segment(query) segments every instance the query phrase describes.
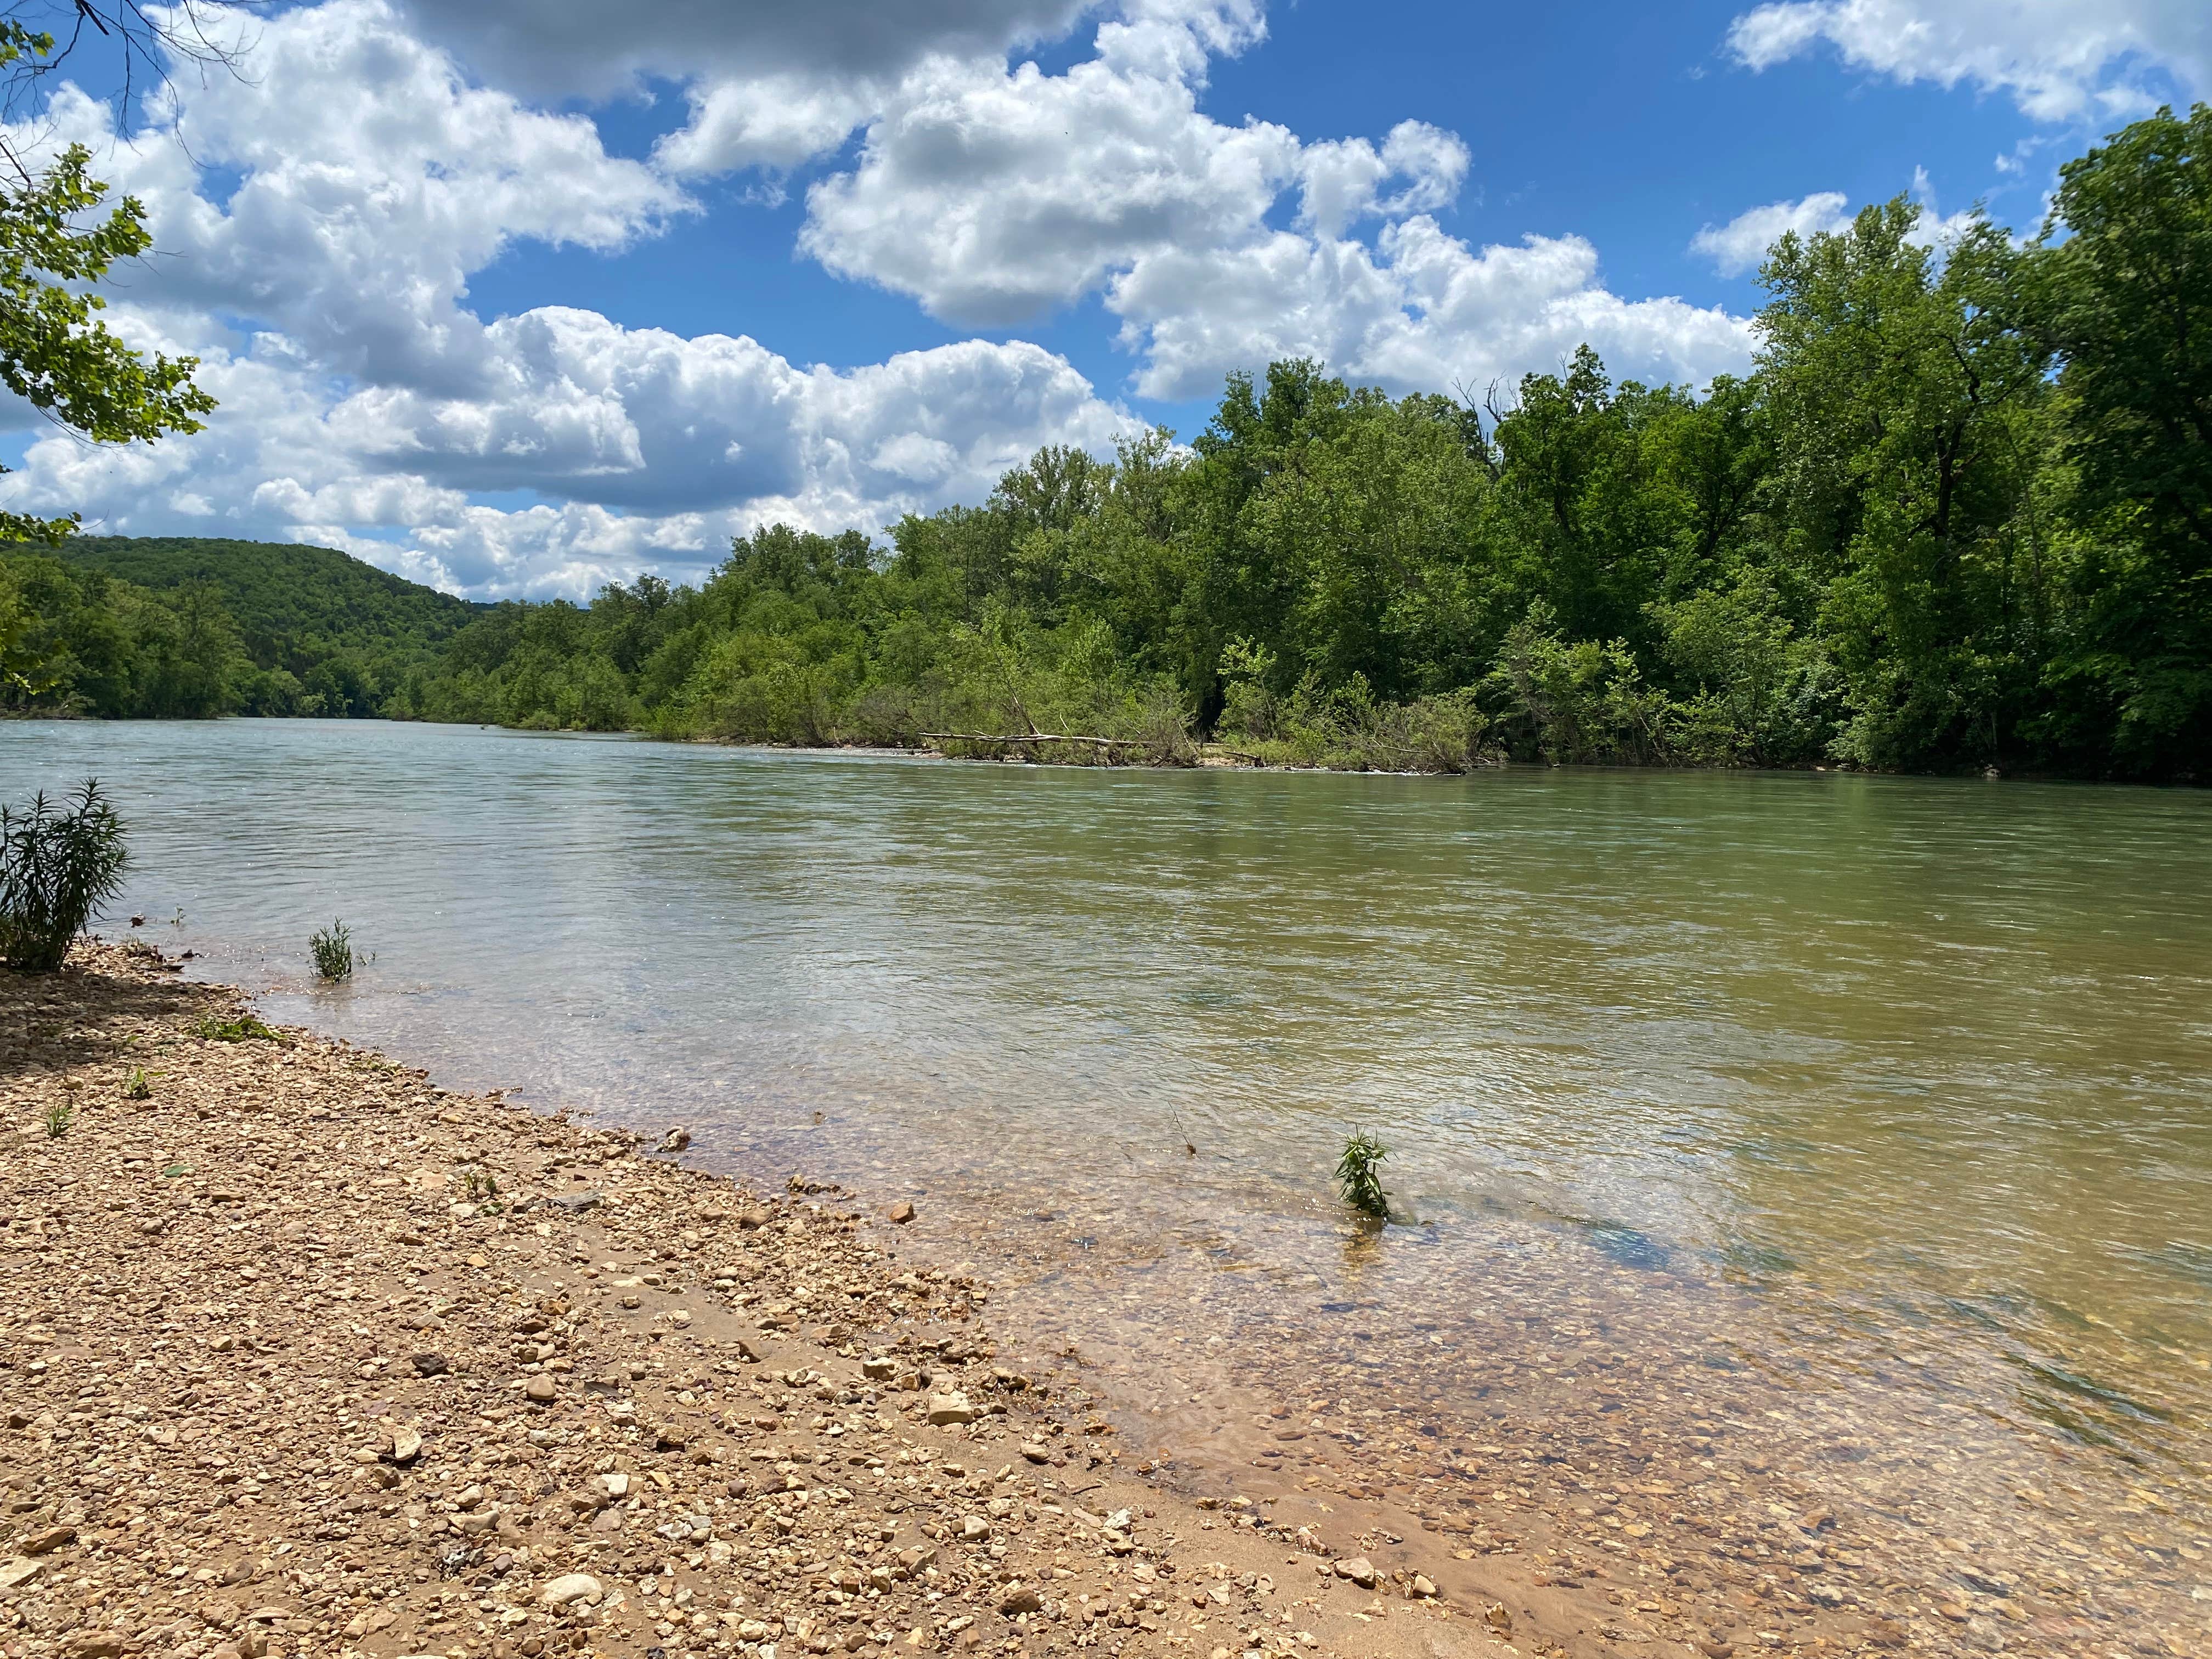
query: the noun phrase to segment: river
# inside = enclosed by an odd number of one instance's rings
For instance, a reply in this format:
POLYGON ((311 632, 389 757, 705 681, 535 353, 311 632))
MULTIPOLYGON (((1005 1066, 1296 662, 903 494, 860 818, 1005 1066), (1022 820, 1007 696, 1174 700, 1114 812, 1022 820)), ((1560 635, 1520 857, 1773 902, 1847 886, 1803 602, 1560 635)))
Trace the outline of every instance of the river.
POLYGON ((1802 1504, 1856 1503, 1904 1607, 2001 1638, 2099 1616, 2048 1583, 2054 1571, 2131 1630, 2187 1631, 2212 1613, 2203 1497, 2212 1368, 2212 794, 1861 775, 1503 769, 1468 778, 1075 769, 764 751, 380 723, 235 721, 204 724, 0 723, 0 799, 99 775, 134 831, 128 907, 205 975, 252 989, 268 1016, 377 1043, 458 1088, 503 1087, 653 1130, 684 1122, 710 1164, 778 1181, 793 1172, 918 1203, 917 1237, 995 1273, 1005 1319, 1085 1367, 1134 1440, 1179 1468, 1333 1491, 1462 1534, 1638 1481, 1680 1492, 1735 1453, 1802 1504), (1380 1134, 1398 1221, 1378 1235, 1353 1226, 1331 1197, 1331 1164, 1351 1127, 1380 1134), (368 961, 350 985, 312 982, 307 934, 342 915, 368 961), (1927 1538, 2006 1557, 1947 1587, 1910 1562, 1927 1538), (1658 1480, 1638 1429, 1703 1454, 1658 1480), (2065 1539, 2107 1540, 2124 1565, 2090 1573, 2065 1539), (2029 1580, 2052 1605, 2021 1617, 2029 1580))

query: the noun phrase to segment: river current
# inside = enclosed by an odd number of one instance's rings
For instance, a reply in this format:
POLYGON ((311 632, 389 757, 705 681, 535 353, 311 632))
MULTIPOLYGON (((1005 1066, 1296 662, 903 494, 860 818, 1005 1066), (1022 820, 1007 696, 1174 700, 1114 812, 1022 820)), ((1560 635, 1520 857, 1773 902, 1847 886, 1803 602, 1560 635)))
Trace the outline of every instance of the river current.
MULTIPOLYGON (((501 1087, 653 1131, 683 1122, 711 1164, 776 1182, 792 1172, 917 1203, 919 1239, 996 1275, 998 1320, 1082 1368, 1136 1443, 1198 1480, 1314 1492, 1489 1547, 1518 1513, 1563 1555, 1680 1516, 1699 1484, 1865 1516, 1851 1606, 1946 1644, 2186 1651, 2212 1627, 2206 1408, 2212 1401, 2212 794, 1866 775, 1500 770, 1465 779, 1079 769, 747 750, 380 723, 236 721, 205 724, 0 723, 0 799, 100 775, 134 831, 127 913, 160 945, 256 994, 266 1015, 378 1044, 457 1088, 501 1087), (1379 1234, 1352 1225, 1331 1195, 1331 1165, 1351 1127, 1378 1133, 1398 1218, 1379 1234), (341 916, 365 963, 349 986, 313 982, 307 935, 341 916)), ((1788 1625, 1776 1601, 1730 1612, 1724 1562, 1699 1617, 1788 1625)))

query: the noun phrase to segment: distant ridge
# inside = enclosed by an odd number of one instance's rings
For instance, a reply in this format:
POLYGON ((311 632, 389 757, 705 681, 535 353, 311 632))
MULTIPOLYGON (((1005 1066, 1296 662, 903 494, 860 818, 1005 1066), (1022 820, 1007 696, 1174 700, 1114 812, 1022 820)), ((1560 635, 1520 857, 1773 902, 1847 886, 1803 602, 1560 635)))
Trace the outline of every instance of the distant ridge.
POLYGON ((489 607, 406 580, 335 549, 222 538, 80 536, 68 538, 53 553, 66 563, 99 571, 156 592, 205 583, 214 587, 240 631, 247 653, 262 668, 288 666, 339 651, 373 646, 435 648, 489 607))

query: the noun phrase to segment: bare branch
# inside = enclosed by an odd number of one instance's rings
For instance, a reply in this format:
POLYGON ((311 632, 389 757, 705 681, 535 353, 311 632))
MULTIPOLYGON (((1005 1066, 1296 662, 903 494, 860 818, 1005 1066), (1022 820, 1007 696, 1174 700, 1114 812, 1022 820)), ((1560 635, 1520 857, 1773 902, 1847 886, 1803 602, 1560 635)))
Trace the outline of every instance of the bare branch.
MULTIPOLYGON (((173 0, 173 4, 149 5, 139 0, 17 0, 8 7, 6 21, 35 36, 51 37, 49 51, 25 52, 0 70, 0 118, 19 122, 39 110, 48 82, 66 67, 73 82, 101 94, 114 108, 121 128, 135 104, 169 90, 179 70, 190 67, 204 77, 211 70, 237 76, 248 46, 234 23, 272 9, 277 0, 173 0)), ((0 140, 0 147, 14 162, 13 150, 0 140)))

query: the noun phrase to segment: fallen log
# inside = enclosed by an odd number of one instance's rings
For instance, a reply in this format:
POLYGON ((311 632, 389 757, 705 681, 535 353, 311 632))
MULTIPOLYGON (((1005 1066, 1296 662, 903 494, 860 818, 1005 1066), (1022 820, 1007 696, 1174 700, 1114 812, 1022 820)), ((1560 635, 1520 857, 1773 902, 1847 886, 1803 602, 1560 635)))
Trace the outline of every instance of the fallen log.
POLYGON ((1154 747, 1148 739, 1121 739, 1079 734, 1062 734, 1035 732, 1026 734, 937 732, 921 732, 919 735, 928 741, 1000 744, 1036 744, 1049 743, 1085 744, 1103 749, 1154 747))

